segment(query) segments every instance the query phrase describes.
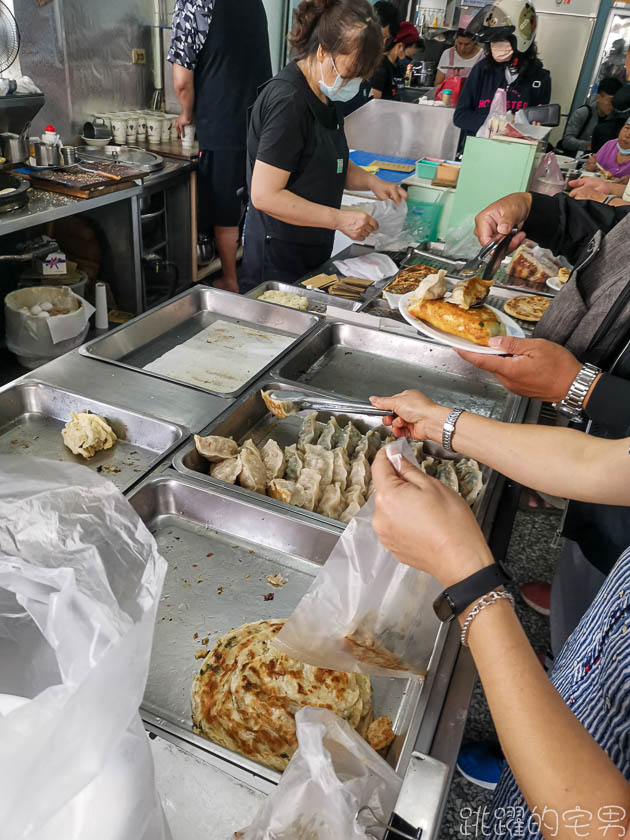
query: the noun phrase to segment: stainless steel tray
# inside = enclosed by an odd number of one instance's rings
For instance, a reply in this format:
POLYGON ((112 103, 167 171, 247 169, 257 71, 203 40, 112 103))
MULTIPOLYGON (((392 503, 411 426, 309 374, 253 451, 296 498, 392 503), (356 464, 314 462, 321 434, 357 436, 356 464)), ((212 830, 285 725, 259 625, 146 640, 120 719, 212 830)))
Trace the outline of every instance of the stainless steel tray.
MULTIPOLYGON (((200 434, 231 437, 240 444, 250 437, 259 448, 271 437, 283 448, 297 442, 299 430, 303 417, 296 415, 281 419, 270 414, 260 395, 261 390, 285 390, 295 387, 280 381, 264 381, 254 386, 200 434)), ((211 477, 209 473, 209 464, 197 451, 191 438, 174 454, 173 465, 179 473, 222 489, 225 493, 242 496, 250 500, 252 504, 318 522, 339 532, 346 527, 343 523, 248 490, 236 485, 231 485, 211 477)), ((379 429, 384 437, 391 433, 382 425, 381 418, 355 414, 334 414, 342 423, 350 419, 363 434, 369 429, 379 429)), ((332 416, 326 412, 318 412, 319 419, 325 422, 332 416)), ((300 389, 309 394, 317 393, 308 389, 300 389)))
POLYGON ((268 332, 289 336, 294 339, 285 352, 319 323, 319 316, 273 305, 205 286, 197 286, 114 330, 103 337, 95 339, 80 348, 80 354, 144 373, 159 379, 176 382, 191 388, 224 397, 233 397, 242 392, 272 365, 273 361, 254 372, 250 379, 232 390, 223 392, 202 387, 146 370, 145 366, 173 348, 182 344, 217 320, 222 320, 265 328, 268 332))
POLYGON ((296 294, 308 299, 308 311, 319 314, 326 314, 328 307, 336 307, 354 312, 359 311, 365 304, 364 300, 356 301, 336 296, 332 296, 324 292, 308 289, 300 285, 295 285, 266 281, 248 293, 247 297, 258 299, 264 292, 272 290, 296 294))
MULTIPOLYGON (((195 651, 202 647, 200 640, 207 636, 209 650, 219 636, 241 623, 289 616, 306 591, 335 544, 340 532, 323 524, 305 521, 252 505, 248 500, 228 495, 169 470, 142 483, 130 496, 131 503, 152 533, 169 565, 156 623, 151 664, 141 714, 148 723, 199 746, 218 760, 226 760, 272 781, 279 780, 279 774, 191 732, 190 691, 199 662, 194 659, 195 651), (266 576, 280 571, 289 583, 275 592, 272 602, 262 598, 270 589, 266 576)), ((442 625, 437 635, 426 681, 373 678, 375 715, 390 715, 397 735, 385 758, 402 776, 408 763, 421 722, 421 716, 438 667, 447 629, 442 625)), ((418 607, 431 609, 430 603, 418 607)))
POLYGON ((27 455, 85 465, 101 473, 122 491, 126 491, 135 484, 188 436, 188 431, 180 426, 80 396, 74 393, 36 381, 29 381, 4 388, 0 393, 0 455, 27 455), (85 410, 101 415, 109 422, 119 439, 112 449, 97 453, 87 461, 82 457, 73 455, 64 445, 60 432, 73 411, 78 412, 85 410))
POLYGON ((274 377, 296 383, 305 384, 316 390, 366 402, 371 395, 391 395, 406 389, 420 389, 438 403, 466 409, 488 417, 510 420, 512 409, 519 400, 497 383, 490 374, 478 370, 458 357, 449 346, 345 323, 329 323, 323 325, 283 359, 273 372, 274 377))

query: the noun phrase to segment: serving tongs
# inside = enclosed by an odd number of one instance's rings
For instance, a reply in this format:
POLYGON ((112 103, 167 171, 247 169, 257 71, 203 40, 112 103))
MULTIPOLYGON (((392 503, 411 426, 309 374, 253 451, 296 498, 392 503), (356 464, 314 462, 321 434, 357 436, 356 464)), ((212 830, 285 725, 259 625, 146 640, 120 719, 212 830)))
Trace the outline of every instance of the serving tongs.
MULTIPOLYGON (((475 258, 467 263, 457 274, 462 280, 480 274, 483 281, 491 283, 503 260, 508 253, 513 238, 518 232, 518 228, 514 227, 506 236, 498 240, 494 240, 483 247, 475 258)), ((484 295, 481 299, 470 306, 472 310, 483 306, 490 292, 491 284, 489 284, 484 295)))
POLYGON ((356 414, 382 417, 389 416, 396 416, 393 411, 379 409, 370 404, 347 400, 340 400, 317 395, 308 395, 300 391, 281 390, 268 393, 267 397, 277 403, 291 403, 295 407, 293 414, 306 410, 324 411, 333 414, 356 414))

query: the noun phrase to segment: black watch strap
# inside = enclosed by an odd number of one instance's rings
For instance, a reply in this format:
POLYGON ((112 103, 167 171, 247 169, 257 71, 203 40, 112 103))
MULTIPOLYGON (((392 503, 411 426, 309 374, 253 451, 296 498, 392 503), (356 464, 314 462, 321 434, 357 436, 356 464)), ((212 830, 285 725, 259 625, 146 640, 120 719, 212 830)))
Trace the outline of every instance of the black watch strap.
POLYGON ((509 581, 510 577, 499 564, 495 563, 490 566, 486 567, 443 591, 434 602, 433 607, 439 619, 445 621, 455 618, 467 607, 479 598, 496 588, 503 585, 509 581))

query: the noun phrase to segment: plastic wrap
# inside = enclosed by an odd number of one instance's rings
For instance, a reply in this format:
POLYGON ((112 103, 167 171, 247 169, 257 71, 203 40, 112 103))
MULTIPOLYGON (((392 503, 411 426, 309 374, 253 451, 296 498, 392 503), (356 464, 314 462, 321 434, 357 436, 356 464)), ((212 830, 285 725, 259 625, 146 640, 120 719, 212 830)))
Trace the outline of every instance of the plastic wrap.
POLYGON ((552 152, 548 152, 543 157, 531 181, 530 186, 530 191, 552 196, 563 191, 565 186, 565 179, 560 169, 556 155, 552 152))
POLYGON ((477 132, 476 136, 482 138, 490 138, 496 134, 501 134, 506 123, 512 122, 512 117, 508 112, 507 106, 506 91, 504 88, 498 88, 495 93, 487 116, 483 124, 477 132))
MULTIPOLYGON (((425 572, 398 563, 392 554, 383 548, 372 526, 374 495, 349 524, 314 582, 273 642, 279 650, 293 658, 315 666, 341 671, 402 678, 425 676, 440 624, 431 605, 443 587, 425 572)), ((400 459, 404 458, 420 469, 408 441, 401 439, 387 446, 387 455, 396 469, 400 469, 400 459)))
POLYGON ((355 818, 362 807, 369 807, 376 818, 385 823, 389 822, 402 782, 391 768, 349 724, 327 710, 306 707, 296 713, 296 729, 299 746, 283 775, 277 789, 267 798, 250 827, 234 836, 246 840, 359 840, 367 837, 365 823, 355 818))
POLYGON ((407 216, 407 204, 404 200, 397 206, 393 200, 375 201, 371 214, 379 226, 378 230, 367 237, 363 244, 377 248, 387 248, 399 242, 407 216))
POLYGON ((156 610, 166 569, 150 533, 115 486, 83 466, 9 456, 0 462, 0 692, 27 697, 30 701, 0 720, 0 808, 3 837, 39 840, 163 840, 170 837, 156 792, 149 743, 138 713, 148 672, 156 610))

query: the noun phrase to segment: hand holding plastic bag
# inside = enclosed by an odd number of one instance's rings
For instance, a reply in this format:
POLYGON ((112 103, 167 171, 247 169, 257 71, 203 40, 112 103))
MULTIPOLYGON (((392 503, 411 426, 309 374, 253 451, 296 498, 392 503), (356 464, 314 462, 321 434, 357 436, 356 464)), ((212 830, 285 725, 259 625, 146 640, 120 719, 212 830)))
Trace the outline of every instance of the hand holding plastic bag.
POLYGON ((402 233, 407 215, 407 202, 402 200, 398 206, 391 198, 386 200, 374 202, 373 208, 371 212, 372 217, 378 222, 379 228, 367 238, 363 244, 379 248, 385 248, 398 242, 402 233))
POLYGON ((170 837, 155 789, 150 747, 138 713, 148 672, 156 610, 166 568, 150 533, 114 485, 83 467, 37 459, 12 457, 0 461, 0 693, 26 696, 30 701, 0 720, 0 790, 1 836, 18 840, 159 840, 170 837))
MULTIPOLYGON (((402 678, 425 676, 440 624, 431 606, 442 588, 434 578, 414 568, 399 564, 390 552, 383 548, 372 526, 374 499, 373 495, 347 527, 312 585, 275 639, 275 645, 288 656, 315 666, 341 671, 402 678)), ((387 446, 387 453, 395 468, 403 457, 419 468, 407 439, 401 439, 387 446)))
POLYGON ((251 825, 235 836, 244 840, 349 840, 360 840, 367 837, 364 826, 354 818, 364 806, 371 808, 376 818, 385 823, 389 822, 402 782, 391 768, 349 724, 327 710, 305 707, 296 714, 296 727, 299 746, 283 775, 276 790, 268 797, 251 825))
POLYGON ((508 111, 507 105, 506 92, 505 88, 498 88, 495 93, 487 116, 481 128, 477 131, 476 136, 482 138, 490 138, 496 134, 501 134, 505 124, 512 121, 512 118, 508 111))

